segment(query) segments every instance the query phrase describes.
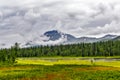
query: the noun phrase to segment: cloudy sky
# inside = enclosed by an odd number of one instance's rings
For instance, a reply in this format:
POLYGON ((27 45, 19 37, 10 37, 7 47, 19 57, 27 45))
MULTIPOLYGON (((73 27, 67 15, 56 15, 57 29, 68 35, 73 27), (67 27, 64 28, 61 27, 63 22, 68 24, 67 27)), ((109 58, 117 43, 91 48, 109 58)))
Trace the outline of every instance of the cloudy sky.
POLYGON ((0 0, 0 35, 1 40, 4 39, 6 39, 11 36, 13 37, 17 37, 18 40, 21 40, 22 36, 30 36, 27 38, 30 38, 34 36, 38 36, 46 31, 51 30, 59 30, 63 32, 71 34, 77 37, 84 36, 93 36, 98 37, 107 34, 120 34, 120 1, 118 0, 8 0, 0 0), (4 38, 2 37, 5 36, 4 38))

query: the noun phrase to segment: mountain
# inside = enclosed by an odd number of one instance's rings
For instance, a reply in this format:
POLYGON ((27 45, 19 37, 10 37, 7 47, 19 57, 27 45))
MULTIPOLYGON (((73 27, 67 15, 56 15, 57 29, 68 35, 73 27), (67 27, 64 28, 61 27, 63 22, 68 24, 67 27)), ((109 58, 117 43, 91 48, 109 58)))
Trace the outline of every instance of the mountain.
POLYGON ((48 31, 44 33, 44 37, 45 36, 49 38, 48 41, 54 41, 58 40, 62 38, 63 39, 64 37, 65 41, 63 43, 67 44, 80 43, 85 42, 83 43, 88 43, 100 41, 104 41, 111 40, 117 37, 117 35, 115 35, 109 34, 99 38, 93 37, 83 37, 77 38, 70 34, 67 34, 57 30, 50 30, 52 31, 48 31))
POLYGON ((101 41, 111 40, 117 37, 117 35, 113 35, 110 34, 106 35, 98 39, 101 41))
POLYGON ((83 42, 87 43, 92 42, 96 42, 97 40, 97 38, 93 37, 80 37, 79 39, 78 37, 78 42, 83 42))
POLYGON ((66 38, 67 41, 73 41, 77 39, 72 35, 61 32, 56 30, 51 30, 53 31, 48 31, 44 33, 44 36, 48 37, 50 42, 51 39, 51 41, 55 41, 60 39, 61 38, 66 38))
POLYGON ((112 40, 120 40, 120 36, 117 36, 117 37, 112 40))
MULTIPOLYGON (((43 45, 56 45, 65 43, 67 41, 67 34, 65 34, 57 30, 50 30, 52 31, 48 31, 38 37, 34 38, 33 40, 29 41, 24 45, 22 46, 24 47, 31 46, 35 46, 38 45, 36 46, 43 45)), ((72 36, 73 35, 68 35, 68 36, 72 36)))
POLYGON ((48 39, 54 41, 57 40, 62 37, 63 34, 59 32, 56 30, 51 30, 53 31, 48 31, 43 34, 48 37, 50 38, 48 39))
MULTIPOLYGON (((31 38, 31 37, 29 38, 31 39, 23 39, 23 41, 18 42, 20 45, 20 47, 29 47, 33 46, 48 45, 54 45, 65 44, 69 44, 84 43, 82 42, 86 43, 89 43, 101 41, 113 40, 117 40, 119 39, 120 41, 120 36, 114 35, 109 34, 99 38, 91 37, 81 37, 77 38, 74 36, 70 34, 64 33, 60 31, 56 30, 50 30, 52 31, 47 31, 41 35, 37 34, 28 35, 28 36, 35 36, 31 38)), ((4 36, 3 41, 3 43, 1 40, 0 44, 0 48, 8 48, 12 46, 16 40, 19 41, 19 37, 13 41, 11 38, 11 42, 10 40, 8 44, 6 43, 9 41, 4 41, 4 39, 6 40, 9 38, 7 37, 5 38, 4 36)), ((21 36, 20 34, 19 36, 21 36)))

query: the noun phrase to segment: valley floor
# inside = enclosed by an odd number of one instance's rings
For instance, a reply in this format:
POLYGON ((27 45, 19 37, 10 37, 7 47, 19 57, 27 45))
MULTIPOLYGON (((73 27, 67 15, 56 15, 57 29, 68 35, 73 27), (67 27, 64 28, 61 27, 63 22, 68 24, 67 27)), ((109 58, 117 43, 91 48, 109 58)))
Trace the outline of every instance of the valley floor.
POLYGON ((0 66, 0 80, 120 80, 120 61, 118 60, 113 60, 115 59, 110 60, 106 60, 102 58, 103 59, 94 60, 94 62, 90 62, 92 61, 90 60, 94 58, 74 58, 76 57, 72 58, 68 57, 70 58, 18 58, 16 63, 14 65, 6 66, 0 66))
POLYGON ((45 65, 94 65, 107 66, 116 67, 120 67, 120 58, 118 57, 106 57, 108 58, 102 57, 94 57, 96 58, 90 57, 83 57, 85 58, 81 57, 47 57, 43 58, 45 57, 41 58, 35 58, 37 57, 33 58, 18 58, 17 60, 17 64, 30 64, 45 65))

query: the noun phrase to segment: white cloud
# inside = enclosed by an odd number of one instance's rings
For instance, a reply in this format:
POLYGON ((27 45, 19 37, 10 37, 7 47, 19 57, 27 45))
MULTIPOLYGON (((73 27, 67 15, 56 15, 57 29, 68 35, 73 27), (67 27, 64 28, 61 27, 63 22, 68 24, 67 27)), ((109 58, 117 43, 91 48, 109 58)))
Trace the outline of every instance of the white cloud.
MULTIPOLYGON (((37 36, 38 36, 46 31, 54 29, 58 29, 62 31, 62 32, 69 33, 77 37, 82 36, 97 36, 107 34, 109 33, 120 34, 120 14, 119 16, 120 8, 120 1, 118 0, 22 0, 24 1, 18 0, 10 0, 12 1, 4 0, 0 0, 0 35, 1 36, 6 35, 19 34, 24 40, 24 38, 29 40, 37 36)), ((0 37, 0 42, 1 40, 1 38, 3 37, 0 37)), ((10 38, 11 40, 13 39, 11 38, 10 38)))

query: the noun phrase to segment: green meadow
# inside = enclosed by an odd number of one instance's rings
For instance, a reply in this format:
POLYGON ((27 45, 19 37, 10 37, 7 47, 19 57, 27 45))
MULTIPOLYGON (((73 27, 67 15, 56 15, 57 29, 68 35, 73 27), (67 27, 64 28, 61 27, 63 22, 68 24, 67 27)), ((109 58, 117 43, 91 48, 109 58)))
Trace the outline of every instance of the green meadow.
POLYGON ((115 60, 111 60, 107 61, 108 60, 95 60, 95 61, 91 63, 91 59, 93 58, 85 59, 82 58, 82 59, 75 57, 77 58, 65 57, 61 57, 57 58, 53 57, 54 58, 50 57, 52 58, 17 58, 16 63, 12 65, 1 65, 0 68, 0 80, 120 80, 120 61, 115 60))
POLYGON ((63 45, 47 46, 40 46, 24 48, 20 48, 18 43, 15 43, 15 45, 9 49, 1 49, 0 52, 0 80, 120 80, 120 41, 107 41, 105 42, 88 43, 74 44, 63 45))
POLYGON ((59 58, 55 57, 49 57, 47 58, 18 58, 17 60, 17 64, 21 64, 19 65, 23 64, 21 65, 26 64, 24 65, 28 64, 32 64, 36 65, 34 64, 39 65, 94 65, 107 66, 116 67, 120 67, 120 61, 118 60, 111 60, 113 58, 107 57, 109 58, 106 58, 102 57, 104 58, 100 57, 102 58, 98 57, 99 60, 94 60, 93 64, 92 62, 91 64, 91 59, 94 59, 92 58, 88 58, 90 57, 84 58, 79 57, 81 58, 78 57, 57 57, 59 58), (109 60, 105 60, 108 59, 109 59, 109 60))

